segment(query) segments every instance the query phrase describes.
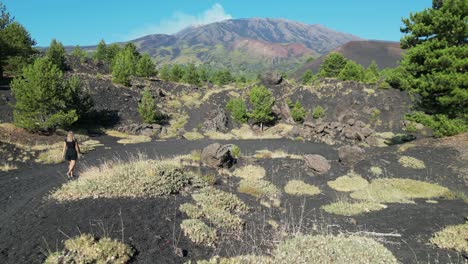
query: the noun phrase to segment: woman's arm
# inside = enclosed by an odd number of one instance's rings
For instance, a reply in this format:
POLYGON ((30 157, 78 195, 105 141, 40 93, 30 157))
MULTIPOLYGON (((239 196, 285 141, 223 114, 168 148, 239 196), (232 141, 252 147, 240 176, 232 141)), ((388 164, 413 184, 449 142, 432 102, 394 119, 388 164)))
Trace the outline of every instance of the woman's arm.
POLYGON ((66 146, 66 142, 64 142, 63 145, 63 152, 62 157, 65 158, 66 146))

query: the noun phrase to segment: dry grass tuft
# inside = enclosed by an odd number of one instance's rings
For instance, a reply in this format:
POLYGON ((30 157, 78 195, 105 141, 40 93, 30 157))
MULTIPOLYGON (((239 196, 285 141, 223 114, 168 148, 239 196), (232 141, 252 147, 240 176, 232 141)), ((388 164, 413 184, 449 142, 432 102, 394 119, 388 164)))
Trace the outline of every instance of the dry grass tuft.
POLYGON ((183 137, 188 140, 196 140, 203 139, 204 137, 201 133, 195 132, 187 132, 183 134, 183 137))
POLYGON ((319 188, 313 185, 311 185, 299 180, 291 180, 286 184, 285 189, 284 187, 286 193, 294 195, 310 195, 310 196, 318 194, 321 192, 319 188))
POLYGON ((127 134, 114 130, 108 130, 104 132, 110 136, 119 138, 121 139, 117 141, 117 143, 126 145, 127 144, 136 144, 140 143, 149 142, 151 141, 151 137, 146 136, 142 135, 131 135, 127 134))
POLYGON ((259 179, 242 179, 239 184, 238 191, 241 193, 247 194, 258 198, 271 198, 273 199, 280 195, 280 190, 274 185, 270 182, 265 180, 259 179))
POLYGON ((248 209, 247 205, 235 195, 216 189, 213 187, 207 187, 192 195, 192 198, 195 200, 196 204, 183 204, 179 209, 190 217, 198 219, 206 219, 217 227, 232 230, 241 230, 245 222, 239 217, 244 214, 247 213, 248 209))
POLYGON ((98 167, 90 167, 83 171, 78 179, 67 183, 52 194, 52 198, 61 201, 77 200, 85 198, 94 198, 103 197, 107 198, 120 197, 136 198, 137 197, 148 198, 155 197, 177 193, 185 186, 189 184, 192 174, 184 170, 181 164, 174 160, 151 160, 141 156, 127 161, 114 161, 105 163, 98 167))
POLYGON ((409 149, 412 148, 416 147, 416 145, 412 143, 407 143, 403 144, 399 146, 397 151, 401 153, 402 152, 404 152, 409 149))
POLYGON ((398 161, 403 167, 417 169, 422 169, 426 168, 424 162, 418 159, 412 157, 406 156, 402 156, 398 161))
POLYGON ((167 131, 165 134, 161 134, 161 138, 165 139, 177 137, 179 133, 183 132, 185 126, 189 118, 189 116, 185 113, 181 114, 174 114, 172 118, 169 122, 169 128, 168 126, 167 131))
POLYGON ((19 168, 17 166, 13 164, 6 163, 4 164, 0 164, 0 171, 1 171, 5 172, 15 170, 19 168))
POLYGON ((372 166, 369 170, 370 173, 377 177, 378 177, 383 175, 383 172, 382 168, 376 166, 372 166))
POLYGON ((381 244, 370 238, 357 236, 351 236, 339 235, 335 236, 331 235, 325 235, 309 236, 300 235, 280 243, 274 253, 274 263, 296 263, 300 264, 313 263, 345 263, 350 264, 373 263, 399 263, 393 254, 381 244))
POLYGON ((284 150, 279 150, 271 151, 266 149, 264 150, 257 150, 255 155, 254 153, 254 158, 261 159, 280 158, 285 158, 302 160, 304 158, 300 155, 290 154, 285 152, 284 150))
POLYGON ((363 178, 358 174, 355 173, 351 171, 347 174, 336 179, 336 180, 327 182, 328 186, 335 190, 342 192, 348 192, 360 190, 365 188, 369 185, 368 181, 363 178))
POLYGON ((264 168, 259 166, 249 165, 242 167, 236 169, 233 173, 234 176, 249 180, 260 179, 264 178, 266 174, 266 172, 264 168))
POLYGON ((217 238, 216 231, 214 228, 210 227, 200 220, 198 219, 184 219, 181 224, 181 228, 185 236, 189 237, 190 240, 197 244, 209 246, 214 246, 217 238))
POLYGON ((320 207, 328 213, 339 215, 350 216, 358 215, 362 213, 365 213, 373 211, 378 211, 387 207, 381 204, 366 201, 362 202, 352 202, 338 201, 338 202, 327 205, 320 207))
POLYGON ((468 254, 468 222, 465 222, 464 224, 448 226, 442 230, 435 233, 433 237, 430 241, 434 244, 440 248, 446 249, 450 249, 454 250, 463 254, 468 254))
POLYGON ((412 200, 418 198, 422 198, 426 199, 446 196, 451 193, 447 188, 438 185, 420 181, 408 179, 390 178, 374 179, 366 188, 356 191, 351 194, 351 198, 369 201, 377 203, 412 203, 412 200))
POLYGON ((232 134, 228 133, 224 133, 212 131, 209 131, 204 133, 205 136, 211 139, 218 140, 231 140, 235 137, 232 134))
POLYGON ((273 264, 273 260, 269 257, 265 256, 245 255, 243 256, 238 256, 230 258, 222 258, 218 256, 213 257, 209 260, 205 260, 197 261, 197 264, 273 264))
POLYGON ((82 234, 82 235, 69 239, 65 241, 65 250, 60 252, 54 252, 48 256, 44 263, 47 264, 74 263, 117 263, 124 264, 129 262, 134 253, 129 246, 121 242, 107 238, 103 238, 96 240, 93 236, 86 234, 82 234))

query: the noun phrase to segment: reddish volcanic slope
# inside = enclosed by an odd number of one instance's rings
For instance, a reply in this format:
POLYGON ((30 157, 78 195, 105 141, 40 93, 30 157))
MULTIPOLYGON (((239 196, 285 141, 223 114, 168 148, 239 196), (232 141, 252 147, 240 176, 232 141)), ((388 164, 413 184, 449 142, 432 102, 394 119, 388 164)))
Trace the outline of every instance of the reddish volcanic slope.
POLYGON ((300 43, 284 44, 270 43, 262 41, 250 39, 240 39, 234 43, 232 48, 235 50, 240 50, 254 56, 283 59, 282 58, 298 57, 307 55, 314 56, 318 56, 315 52, 304 45, 300 43))

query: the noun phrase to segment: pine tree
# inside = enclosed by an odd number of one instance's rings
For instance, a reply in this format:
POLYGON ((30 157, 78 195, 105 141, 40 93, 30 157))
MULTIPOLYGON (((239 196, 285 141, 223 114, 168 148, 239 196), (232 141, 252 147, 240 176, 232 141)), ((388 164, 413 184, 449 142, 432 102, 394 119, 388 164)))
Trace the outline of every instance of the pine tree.
POLYGON ((14 124, 33 132, 53 130, 59 127, 64 128, 77 121, 79 117, 76 110, 68 108, 71 102, 69 87, 64 79, 61 70, 47 57, 35 59, 33 64, 26 67, 23 70, 22 76, 16 77, 11 84, 12 92, 16 100, 14 108, 14 124))
POLYGON ((304 120, 306 112, 305 110, 299 101, 296 101, 296 102, 291 110, 291 115, 294 121, 298 123, 300 123, 304 122, 304 120))
POLYGON ((311 70, 307 70, 302 77, 302 82, 305 86, 306 85, 310 84, 313 79, 314 79, 314 75, 311 70))
POLYGON ((111 63, 115 57, 122 49, 120 45, 115 43, 106 47, 105 52, 105 61, 109 63, 111 63))
POLYGON ((78 45, 76 46, 75 46, 73 50, 71 55, 75 57, 80 59, 81 62, 83 62, 87 55, 85 51, 81 49, 82 48, 78 45))
POLYGON ((149 89, 150 88, 145 88, 145 89, 142 95, 141 101, 138 106, 138 111, 141 117, 145 123, 156 123, 158 119, 158 115, 156 111, 156 103, 149 89))
POLYGON ((365 71, 365 76, 364 81, 369 84, 376 84, 380 76, 379 70, 377 65, 374 59, 365 71))
POLYGON ((363 67, 355 62, 351 60, 348 60, 345 66, 341 71, 338 76, 338 78, 342 80, 346 80, 363 81, 365 76, 365 72, 363 67))
POLYGON ((130 78, 134 71, 134 63, 135 57, 130 49, 124 49, 118 53, 114 59, 112 63, 112 82, 117 83, 127 86, 131 85, 130 84, 130 78))
POLYGON ((333 52, 329 54, 321 65, 319 70, 318 77, 325 78, 337 78, 343 68, 346 66, 347 60, 344 56, 338 53, 333 52))
POLYGON ((150 77, 156 75, 156 69, 154 64, 150 57, 146 52, 138 61, 137 65, 136 66, 136 75, 142 77, 150 77))
POLYGON ((183 80, 186 83, 199 86, 201 82, 200 83, 200 78, 198 74, 197 70, 194 64, 189 64, 186 69, 184 73, 183 80))
POLYGON ((60 42, 55 39, 53 39, 46 53, 46 55, 59 69, 64 70, 65 68, 65 55, 66 53, 64 48, 61 42, 60 42))
POLYGON ((275 101, 274 97, 273 97, 271 92, 264 86, 254 86, 251 90, 249 94, 250 103, 253 107, 252 111, 249 115, 255 122, 260 123, 263 132, 263 123, 273 121, 274 117, 272 111, 272 107, 275 101))
POLYGON ((410 14, 409 18, 403 20, 404 26, 401 30, 405 35, 401 40, 402 48, 407 49, 400 64, 404 74, 405 82, 399 82, 403 89, 407 89, 417 94, 420 99, 420 105, 427 113, 443 114, 451 118, 463 118, 468 121, 468 84, 466 74, 468 67, 466 61, 468 50, 468 34, 466 21, 468 14, 468 2, 464 0, 434 0, 432 8, 410 14))
POLYGON ((160 78, 165 81, 169 81, 171 79, 170 72, 171 74, 171 70, 170 67, 166 64, 164 64, 160 70, 159 73, 160 78))
POLYGON ((107 46, 104 40, 101 40, 97 46, 96 50, 93 56, 94 60, 96 61, 100 61, 102 62, 107 61, 107 46))
POLYGON ((174 82, 179 82, 182 78, 184 74, 184 70, 180 65, 176 64, 172 66, 170 73, 170 80, 174 82))
POLYGON ((233 120, 239 123, 246 123, 248 120, 248 116, 246 104, 242 98, 233 98, 227 103, 226 108, 230 113, 233 120))

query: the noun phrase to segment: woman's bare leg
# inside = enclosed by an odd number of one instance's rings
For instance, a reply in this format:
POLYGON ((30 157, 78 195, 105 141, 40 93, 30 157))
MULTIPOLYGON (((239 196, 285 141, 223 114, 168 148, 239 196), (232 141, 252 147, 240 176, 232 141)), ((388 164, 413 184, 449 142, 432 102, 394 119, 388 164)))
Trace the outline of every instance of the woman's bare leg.
POLYGON ((71 168, 71 161, 68 161, 69 165, 68 166, 67 176, 69 176, 70 178, 71 168))
POLYGON ((69 168, 70 172, 70 174, 73 178, 73 173, 75 166, 76 162, 75 160, 71 160, 70 163, 70 170, 69 168))

